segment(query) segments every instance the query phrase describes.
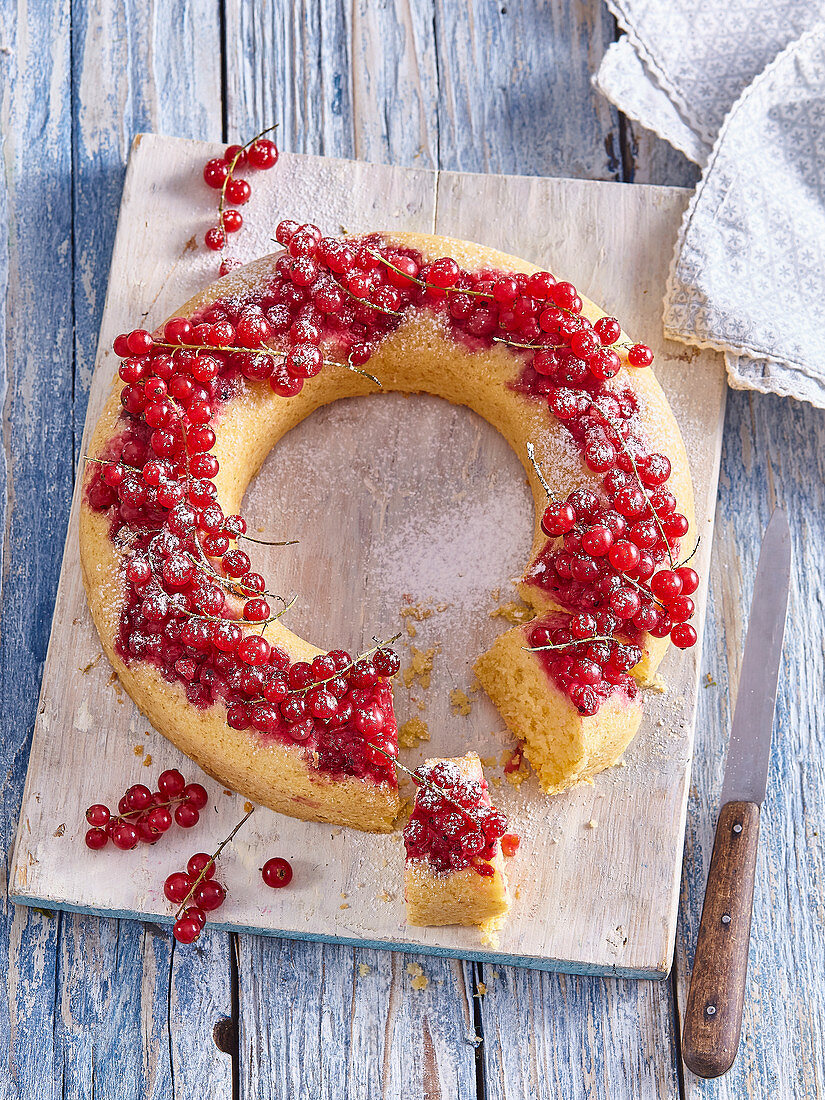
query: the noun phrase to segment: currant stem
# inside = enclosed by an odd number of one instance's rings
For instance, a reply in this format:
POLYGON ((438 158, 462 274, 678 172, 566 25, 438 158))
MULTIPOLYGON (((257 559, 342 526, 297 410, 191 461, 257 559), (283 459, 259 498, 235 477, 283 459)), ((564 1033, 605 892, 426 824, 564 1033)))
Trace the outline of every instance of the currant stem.
POLYGON ((528 457, 532 466, 544 489, 548 499, 554 499, 552 491, 545 477, 535 456, 535 448, 532 442, 528 441, 526 445, 526 449, 528 457))
POLYGON ((356 656, 343 668, 332 675, 322 680, 314 681, 303 688, 298 689, 297 693, 304 694, 333 680, 343 675, 354 667, 357 662, 368 657, 374 653, 379 649, 392 644, 401 638, 401 633, 399 632, 387 640, 378 642, 374 637, 373 639, 376 643, 373 647, 356 656))
POLYGON ((548 644, 541 646, 532 646, 522 647, 523 650, 529 652, 539 652, 547 650, 561 650, 583 644, 589 644, 595 642, 610 642, 615 644, 620 647, 626 646, 628 644, 620 642, 613 636, 593 636, 581 639, 572 639, 568 643, 548 644))

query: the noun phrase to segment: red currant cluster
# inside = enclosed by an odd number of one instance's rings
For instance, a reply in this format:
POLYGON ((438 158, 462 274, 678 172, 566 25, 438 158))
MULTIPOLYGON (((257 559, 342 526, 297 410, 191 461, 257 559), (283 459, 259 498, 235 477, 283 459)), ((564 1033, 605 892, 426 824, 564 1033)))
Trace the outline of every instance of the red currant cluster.
MULTIPOLYGON (((676 644, 688 645, 694 629, 681 623, 690 602, 665 603, 646 584, 667 558, 670 565, 688 526, 667 486, 671 465, 664 455, 648 452, 639 433, 636 398, 629 388, 607 389, 607 382, 619 368, 619 325, 612 317, 589 323, 575 288, 544 271, 533 275, 465 271, 449 256, 426 262, 414 249, 389 247, 377 234, 350 241, 324 237, 316 226, 282 221, 275 233, 284 250, 268 283, 212 302, 191 318, 172 318, 156 338, 143 329, 121 334, 115 341, 123 383, 120 430, 94 461, 86 497, 92 508, 109 513, 111 538, 129 546, 125 568, 126 598, 117 642, 124 660, 147 660, 184 685, 190 703, 205 708, 220 700, 228 707, 231 724, 305 744, 319 752, 321 766, 351 774, 364 767, 387 779, 393 769, 355 748, 367 735, 391 741, 394 730, 387 678, 393 658, 374 658, 371 668, 355 668, 340 651, 290 669, 287 655, 263 637, 260 629, 284 613, 286 602, 269 591, 239 543, 248 536, 243 517, 225 514, 217 502, 214 418, 224 405, 249 388, 266 383, 281 397, 294 395, 329 362, 360 370, 384 336, 398 326, 409 309, 428 309, 443 315, 454 337, 474 350, 501 341, 526 360, 515 386, 547 401, 550 412, 565 426, 590 469, 602 476, 604 499, 585 489, 547 507, 544 530, 563 544, 550 542, 529 579, 547 588, 567 611, 606 611, 624 628, 670 632, 676 644)), ((646 366, 653 356, 644 345, 632 345, 627 356, 631 365, 646 366)), ((690 579, 684 578, 680 595, 690 598, 690 579)))
MULTIPOLYGON (((221 907, 226 898, 226 888, 214 878, 218 855, 230 836, 213 855, 201 852, 194 855, 188 860, 186 871, 172 872, 164 882, 164 893, 167 899, 178 907, 173 928, 173 935, 178 942, 189 944, 198 939, 206 924, 206 914, 221 907)), ((271 888, 284 888, 292 881, 293 870, 289 861, 281 857, 273 857, 266 861, 261 871, 264 883, 271 888)))
POLYGON ((595 714, 603 702, 616 691, 621 691, 629 698, 635 697, 638 689, 635 681, 629 672, 642 658, 641 649, 635 645, 618 642, 611 636, 617 627, 616 617, 607 611, 593 614, 582 613, 570 616, 554 613, 547 614, 529 630, 528 639, 531 647, 537 650, 544 667, 583 715, 595 714))
POLYGON ((675 645, 685 649, 696 642, 695 630, 686 623, 695 611, 690 595, 698 588, 698 575, 687 565, 676 566, 673 559, 688 528, 686 517, 675 511, 675 497, 659 480, 670 474, 670 464, 663 455, 651 455, 631 473, 614 467, 603 479, 607 500, 587 488, 575 490, 563 501, 552 501, 543 514, 542 527, 550 540, 534 564, 526 581, 552 593, 556 601, 567 609, 587 612, 606 611, 615 617, 618 630, 632 635, 647 632, 658 638, 670 635, 675 645), (674 603, 661 597, 667 586, 656 578, 664 574, 679 574, 678 591, 685 598, 674 603), (660 569, 669 558, 674 568, 660 569))
POLYGON ((403 834, 408 859, 427 859, 436 872, 454 871, 471 866, 481 875, 492 875, 495 871, 490 861, 495 853, 497 842, 507 833, 507 816, 491 805, 486 782, 466 778, 453 761, 439 761, 431 765, 419 768, 414 777, 420 786, 412 813, 403 834))
POLYGON ((86 809, 86 819, 91 827, 85 835, 85 845, 94 850, 101 850, 110 840, 120 850, 133 850, 139 843, 154 844, 171 828, 173 821, 182 828, 191 828, 197 824, 202 809, 208 804, 208 794, 204 787, 196 782, 188 784, 180 772, 174 768, 162 772, 158 778, 157 790, 153 792, 142 783, 130 786, 118 803, 118 813, 114 816, 104 804, 95 804, 86 809))
POLYGON ((173 935, 179 942, 189 944, 198 938, 206 923, 206 913, 218 909, 224 902, 226 895, 225 888, 215 878, 215 857, 201 852, 189 857, 186 871, 172 872, 164 882, 164 894, 169 901, 180 907, 173 926, 173 935))
MULTIPOLYGON (((227 147, 223 156, 211 159, 203 167, 203 179, 208 186, 220 192, 218 212, 218 224, 208 229, 205 235, 205 246, 214 251, 223 251, 227 242, 227 236, 239 231, 243 224, 243 216, 236 207, 245 205, 251 196, 251 187, 248 181, 237 174, 242 169, 268 170, 276 164, 279 153, 274 142, 260 135, 244 146, 232 145, 227 147)), ((226 258, 222 262, 220 274, 225 275, 239 262, 226 258)))

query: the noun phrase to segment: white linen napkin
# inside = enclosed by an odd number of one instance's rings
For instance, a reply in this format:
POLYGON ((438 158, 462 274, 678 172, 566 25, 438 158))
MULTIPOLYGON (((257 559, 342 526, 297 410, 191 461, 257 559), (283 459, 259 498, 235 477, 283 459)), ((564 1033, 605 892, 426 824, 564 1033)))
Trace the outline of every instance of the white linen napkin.
POLYGON ((664 330, 669 337, 690 344, 713 347, 724 352, 731 386, 792 396, 825 408, 825 0, 700 0, 676 5, 670 0, 606 0, 627 35, 609 48, 593 82, 619 109, 670 142, 704 169, 682 224, 664 304, 664 330))

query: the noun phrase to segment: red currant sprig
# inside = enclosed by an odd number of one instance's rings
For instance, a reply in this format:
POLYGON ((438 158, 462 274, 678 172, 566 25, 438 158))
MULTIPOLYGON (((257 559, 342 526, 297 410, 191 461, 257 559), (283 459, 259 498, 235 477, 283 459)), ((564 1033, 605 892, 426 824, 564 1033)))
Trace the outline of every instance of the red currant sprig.
POLYGON ((187 784, 182 774, 177 769, 170 769, 161 773, 158 779, 158 789, 154 792, 141 783, 129 787, 118 803, 118 813, 114 816, 107 806, 100 803, 94 804, 86 810, 86 819, 91 827, 85 835, 85 843, 91 850, 102 850, 111 838, 115 847, 121 850, 133 850, 139 843, 154 844, 170 829, 173 821, 182 828, 190 828, 197 824, 202 809, 208 804, 208 794, 204 787, 197 783, 187 784))
MULTIPOLYGON (((218 210, 218 224, 208 229, 205 235, 205 244, 210 250, 222 252, 226 244, 227 236, 239 231, 243 224, 243 215, 235 207, 245 205, 251 196, 251 186, 247 180, 235 174, 239 169, 268 170, 276 164, 278 157, 278 150, 274 142, 264 136, 276 128, 277 124, 264 130, 244 145, 229 145, 223 156, 211 159, 204 166, 203 177, 207 186, 220 191, 218 210), (227 202, 233 206, 227 208, 227 202)), ((224 258, 219 274, 223 275, 237 265, 237 261, 224 258)))
POLYGON ((220 908, 226 897, 225 887, 214 878, 217 858, 256 809, 248 803, 249 808, 243 817, 211 855, 201 852, 194 854, 188 861, 186 871, 172 872, 164 882, 164 894, 169 901, 178 906, 173 927, 173 935, 178 942, 188 944, 198 939, 206 923, 206 913, 220 908))

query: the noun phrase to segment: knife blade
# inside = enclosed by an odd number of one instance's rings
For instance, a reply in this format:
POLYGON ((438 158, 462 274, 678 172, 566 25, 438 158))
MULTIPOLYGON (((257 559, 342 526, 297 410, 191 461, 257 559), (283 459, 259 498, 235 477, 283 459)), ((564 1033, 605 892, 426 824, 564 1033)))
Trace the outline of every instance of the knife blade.
POLYGON ((684 1020, 682 1055, 686 1065, 698 1075, 709 1079, 727 1072, 733 1063, 739 1046, 746 982, 760 811, 766 790, 778 680, 791 579, 791 545, 787 515, 776 508, 765 533, 759 557, 722 791, 722 804, 717 825, 684 1020))

